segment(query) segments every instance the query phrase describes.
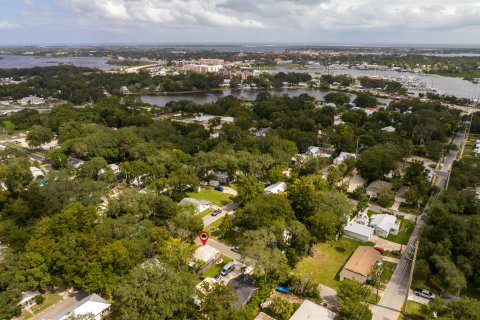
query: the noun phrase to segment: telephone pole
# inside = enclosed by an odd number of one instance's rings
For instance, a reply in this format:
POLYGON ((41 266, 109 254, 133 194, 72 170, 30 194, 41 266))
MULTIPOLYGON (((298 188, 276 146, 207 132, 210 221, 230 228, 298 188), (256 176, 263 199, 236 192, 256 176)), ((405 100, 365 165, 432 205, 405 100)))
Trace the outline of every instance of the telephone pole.
MULTIPOLYGON (((418 239, 415 243, 415 249, 412 261, 412 264, 410 272, 408 284, 406 290, 404 305, 404 314, 408 313, 407 312, 407 304, 409 295, 409 291, 411 286, 416 259, 419 243, 418 239)), ((404 257, 407 258, 407 256, 404 257)))

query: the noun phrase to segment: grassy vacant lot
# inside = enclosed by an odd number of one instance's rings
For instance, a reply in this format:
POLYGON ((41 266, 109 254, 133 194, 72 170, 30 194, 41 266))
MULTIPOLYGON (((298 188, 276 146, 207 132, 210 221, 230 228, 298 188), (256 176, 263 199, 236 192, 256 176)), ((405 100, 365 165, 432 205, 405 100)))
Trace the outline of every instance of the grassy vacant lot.
POLYGON ((221 269, 229 262, 234 260, 230 258, 223 255, 222 256, 222 262, 218 264, 215 264, 213 265, 203 272, 203 277, 205 278, 209 277, 213 277, 220 273, 221 269))
POLYGON ((329 241, 315 245, 312 250, 314 251, 313 257, 307 257, 300 261, 294 271, 297 274, 304 277, 309 278, 327 286, 338 289, 339 278, 339 274, 342 268, 356 248, 361 245, 370 245, 343 237, 337 241, 329 241))
POLYGON ((400 227, 399 231, 397 235, 394 235, 390 234, 387 238, 387 240, 397 243, 406 245, 408 242, 415 226, 414 222, 411 221, 406 219, 399 218, 400 222, 400 227))
POLYGON ((209 189, 203 189, 199 192, 193 192, 187 193, 187 197, 190 197, 196 199, 209 201, 216 205, 221 206, 223 206, 228 203, 232 201, 230 198, 232 196, 229 194, 214 190, 213 188, 209 189))

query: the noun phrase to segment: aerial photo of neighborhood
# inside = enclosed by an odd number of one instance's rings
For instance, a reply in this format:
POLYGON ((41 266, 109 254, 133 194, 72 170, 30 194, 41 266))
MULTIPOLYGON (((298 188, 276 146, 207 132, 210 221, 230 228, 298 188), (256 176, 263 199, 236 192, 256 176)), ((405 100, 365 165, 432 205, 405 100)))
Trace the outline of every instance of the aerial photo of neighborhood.
POLYGON ((0 0, 0 281, 0 319, 35 320, 429 320, 480 320, 480 2, 432 0, 391 2, 379 0, 237 0, 70 0, 0 0))

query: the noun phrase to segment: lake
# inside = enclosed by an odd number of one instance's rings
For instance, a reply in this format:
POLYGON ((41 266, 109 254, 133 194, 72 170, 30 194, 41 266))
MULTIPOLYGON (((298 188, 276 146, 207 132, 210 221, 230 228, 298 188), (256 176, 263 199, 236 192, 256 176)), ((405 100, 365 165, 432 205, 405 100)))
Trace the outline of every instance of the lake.
MULTIPOLYGON (((251 101, 255 100, 258 93, 263 92, 268 92, 271 94, 276 94, 281 95, 286 94, 290 96, 298 96, 302 94, 307 94, 317 99, 321 99, 330 92, 311 88, 284 88, 277 90, 241 89, 229 89, 221 91, 204 92, 194 93, 187 93, 169 94, 152 96, 150 95, 144 95, 140 96, 141 100, 146 103, 159 106, 165 106, 168 102, 172 101, 191 100, 198 104, 212 103, 222 97, 232 95, 240 99, 251 101)), ((392 100, 388 99, 384 99, 378 98, 379 102, 387 105, 392 100)), ((353 101, 355 95, 351 94, 353 101)))
POLYGON ((100 57, 54 57, 34 56, 12 55, 0 55, 0 68, 23 68, 42 67, 55 66, 63 64, 68 65, 73 65, 79 67, 97 68, 101 70, 107 70, 121 68, 121 66, 107 65, 108 58, 100 57))

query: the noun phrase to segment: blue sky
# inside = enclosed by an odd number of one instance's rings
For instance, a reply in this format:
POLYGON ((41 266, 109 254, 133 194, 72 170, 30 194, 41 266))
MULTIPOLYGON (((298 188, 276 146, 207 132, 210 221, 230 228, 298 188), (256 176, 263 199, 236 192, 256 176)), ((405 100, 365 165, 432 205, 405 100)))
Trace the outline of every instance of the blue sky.
POLYGON ((0 44, 57 44, 88 43, 151 43, 174 42, 259 42, 364 43, 413 43, 424 44, 441 43, 464 44, 480 44, 480 2, 468 0, 267 0, 0 0, 0 44))

